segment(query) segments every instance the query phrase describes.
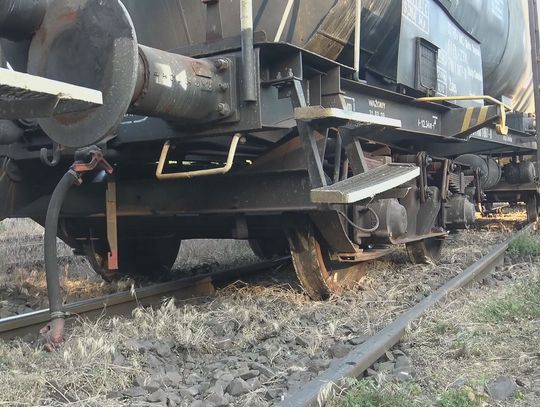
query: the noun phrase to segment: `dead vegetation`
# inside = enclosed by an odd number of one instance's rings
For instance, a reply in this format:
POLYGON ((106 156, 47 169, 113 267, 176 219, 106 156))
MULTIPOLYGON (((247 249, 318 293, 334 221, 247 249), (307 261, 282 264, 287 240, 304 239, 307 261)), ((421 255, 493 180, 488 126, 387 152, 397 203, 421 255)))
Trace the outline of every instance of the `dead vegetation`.
MULTIPOLYGON (((428 316, 413 326, 398 348, 408 353, 414 367, 415 377, 412 382, 394 382, 395 378, 381 374, 353 383, 353 389, 334 400, 334 407, 409 406, 464 407, 499 406, 538 406, 540 401, 540 349, 538 339, 540 328, 540 269, 537 264, 537 258, 517 256, 517 249, 505 265, 480 283, 454 294, 444 305, 430 312, 428 316)), ((514 246, 529 248, 538 238, 529 236, 514 246)))
MULTIPOLYGON (((238 282, 220 291, 216 297, 189 303, 166 301, 160 309, 138 309, 132 319, 114 318, 91 323, 82 321, 75 326, 62 350, 54 354, 44 354, 38 344, 19 342, 0 345, 0 384, 4 390, 0 396, 0 405, 19 406, 52 405, 108 406, 131 405, 142 406, 163 398, 171 405, 188 406, 196 400, 210 400, 236 406, 268 406, 281 399, 284 394, 300 386, 326 368, 332 358, 341 355, 392 320, 401 312, 427 295, 506 237, 509 232, 471 230, 450 237, 441 262, 437 267, 410 265, 406 251, 398 251, 388 260, 374 263, 357 289, 326 302, 316 303, 310 301, 290 282, 294 280, 291 269, 277 271, 264 281, 238 282)), ((240 253, 241 262, 254 260, 246 244, 233 243, 223 252, 217 244, 210 249, 206 258, 209 263, 223 259, 226 253, 240 253)), ((187 255, 180 255, 177 265, 188 267, 193 264, 198 248, 184 244, 187 255)))
POLYGON ((537 406, 540 399, 540 383, 538 379, 540 371, 540 349, 537 341, 540 324, 540 316, 538 312, 539 284, 540 275, 537 266, 532 263, 512 264, 484 281, 484 285, 480 285, 461 294, 442 308, 435 311, 416 329, 410 333, 407 341, 411 346, 411 353, 421 373, 418 380, 427 389, 440 391, 449 388, 465 389, 475 396, 470 399, 490 400, 485 384, 501 376, 513 378, 520 386, 510 400, 501 401, 500 405, 522 405, 537 406))
MULTIPOLYGON (((8 219, 0 223, 0 318, 16 315, 47 307, 48 303, 43 261, 43 228, 34 221, 27 219, 8 219)), ((175 267, 176 271, 174 275, 178 277, 230 267, 257 261, 247 242, 229 241, 196 240, 183 242, 175 267)), ((130 289, 134 281, 127 279, 107 285, 96 275, 87 261, 82 257, 73 255, 72 250, 59 240, 59 252, 61 276, 64 297, 64 301, 68 303, 130 289)))

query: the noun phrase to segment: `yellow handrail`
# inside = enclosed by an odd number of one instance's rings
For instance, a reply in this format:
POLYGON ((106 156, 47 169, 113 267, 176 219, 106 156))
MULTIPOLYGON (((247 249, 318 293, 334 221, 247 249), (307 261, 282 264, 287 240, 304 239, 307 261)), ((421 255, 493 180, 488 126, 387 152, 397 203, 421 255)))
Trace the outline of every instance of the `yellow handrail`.
POLYGON ((463 101, 482 100, 487 101, 499 106, 500 110, 500 122, 496 126, 497 133, 504 135, 508 135, 509 129, 506 124, 506 115, 507 111, 512 111, 515 109, 511 106, 506 104, 501 101, 494 98, 488 95, 477 95, 473 96, 448 96, 426 97, 418 98, 414 100, 421 102, 434 102, 457 101, 463 101))

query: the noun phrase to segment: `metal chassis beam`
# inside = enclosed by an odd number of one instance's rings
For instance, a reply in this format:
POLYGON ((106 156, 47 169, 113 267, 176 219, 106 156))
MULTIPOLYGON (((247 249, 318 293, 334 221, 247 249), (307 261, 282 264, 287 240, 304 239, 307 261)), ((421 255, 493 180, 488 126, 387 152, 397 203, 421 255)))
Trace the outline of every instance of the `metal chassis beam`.
MULTIPOLYGON (((195 216, 213 214, 231 215, 240 214, 272 214, 290 212, 310 212, 318 209, 310 200, 310 181, 306 171, 285 171, 283 172, 234 174, 196 179, 161 182, 154 180, 125 180, 117 179, 117 213, 119 217, 132 216, 195 216)), ((106 217, 106 183, 100 184, 86 184, 71 191, 63 205, 62 217, 84 217, 93 216, 106 217)), ((43 196, 31 204, 18 210, 13 217, 28 217, 43 218, 50 196, 43 196)))
MULTIPOLYGON (((146 141, 157 142, 168 139, 189 143, 197 138, 210 137, 236 132, 252 132, 276 129, 293 129, 295 125, 291 91, 283 92, 296 82, 304 89, 306 105, 332 107, 343 106, 356 112, 388 117, 401 120, 403 128, 370 130, 363 135, 364 139, 394 146, 402 150, 412 151, 432 144, 449 143, 448 150, 460 150, 460 145, 470 140, 482 140, 487 154, 491 148, 498 153, 515 149, 533 153, 535 148, 535 138, 513 131, 507 136, 498 135, 489 124, 497 118, 495 107, 489 107, 483 111, 479 107, 473 112, 455 106, 416 102, 414 98, 391 91, 347 79, 354 72, 349 68, 291 45, 281 44, 257 43, 257 53, 261 74, 258 80, 261 86, 260 99, 257 103, 237 106, 238 115, 231 121, 216 122, 202 128, 180 129, 158 119, 146 118, 126 119, 113 143, 117 145, 146 141), (488 127, 476 132, 483 122, 488 127), (465 130, 463 124, 472 118, 465 130)), ((27 150, 22 146, 0 147, 0 153, 18 159, 36 159, 36 153, 27 150)), ((225 46, 216 43, 216 53, 237 60, 241 57, 237 47, 232 44, 225 46)), ((186 49, 186 55, 196 55, 186 49)))

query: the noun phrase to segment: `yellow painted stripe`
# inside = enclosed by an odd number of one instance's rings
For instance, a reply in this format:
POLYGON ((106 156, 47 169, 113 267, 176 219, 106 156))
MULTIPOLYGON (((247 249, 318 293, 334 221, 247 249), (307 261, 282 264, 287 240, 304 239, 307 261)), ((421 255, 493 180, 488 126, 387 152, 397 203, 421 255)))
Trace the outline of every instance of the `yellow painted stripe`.
POLYGON ((480 124, 485 122, 486 120, 489 108, 489 106, 485 106, 480 109, 479 117, 478 115, 478 120, 477 124, 480 124))
POLYGON ((464 117, 463 124, 461 130, 461 132, 463 132, 469 129, 473 113, 475 109, 471 107, 470 107, 468 108, 467 109, 464 117))

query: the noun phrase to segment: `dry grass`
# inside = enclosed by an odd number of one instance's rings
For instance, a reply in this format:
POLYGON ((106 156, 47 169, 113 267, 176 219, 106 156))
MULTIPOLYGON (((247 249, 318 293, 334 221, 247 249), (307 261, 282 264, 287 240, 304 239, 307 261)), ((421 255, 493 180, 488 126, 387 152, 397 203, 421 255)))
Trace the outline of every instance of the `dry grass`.
POLYGON ((352 380, 348 384, 352 389, 329 402, 329 407, 422 407, 417 398, 421 390, 418 386, 411 384, 400 385, 392 383, 377 383, 373 381, 362 380, 358 381, 352 380))
MULTIPOLYGON (((26 344, 2 345, 0 376, 0 384, 11 390, 0 397, 8 405, 22 399, 28 405, 79 403, 85 405, 119 405, 120 401, 107 400, 106 396, 115 390, 130 387, 134 377, 148 374, 140 354, 129 348, 129 342, 135 340, 150 340, 174 344, 174 351, 178 356, 189 355, 201 366, 229 355, 265 354, 276 376, 267 385, 282 384, 290 374, 303 371, 305 360, 324 357, 334 343, 344 343, 353 338, 371 334, 385 325, 399 313, 438 286, 488 249, 486 242, 494 243, 504 237, 497 234, 481 234, 472 231, 463 233, 460 240, 451 241, 440 268, 409 265, 405 251, 394 255, 395 263, 381 262, 372 267, 360 288, 327 302, 313 303, 301 293, 286 285, 263 286, 236 284, 221 291, 216 298, 201 301, 197 303, 176 303, 168 301, 158 310, 140 309, 135 312, 133 319, 107 319, 94 324, 81 324, 72 334, 62 352, 55 355, 45 355, 35 348, 26 344), (121 369, 112 362, 119 352, 124 359, 121 369), (463 257, 463 243, 470 249, 463 257), (482 246, 475 244, 482 235, 482 246), (24 378, 19 381, 14 375, 24 378)), ((256 392, 238 400, 238 406, 244 405, 250 400, 262 397, 256 392)), ((289 271, 282 271, 284 279, 288 278, 289 271)))
POLYGON ((254 254, 246 241, 222 240, 192 240, 188 241, 183 241, 180 250, 175 266, 178 269, 182 272, 201 269, 210 269, 232 267, 257 262, 258 258, 254 254))
MULTIPOLYGON (((43 227, 29 219, 8 219, 0 223, 0 317, 48 307, 48 303, 45 276, 43 272, 43 227)), ((176 264, 179 275, 235 266, 257 261, 246 241, 235 241, 196 240, 183 242, 176 264)), ((104 284, 84 258, 75 256, 67 245, 59 240, 59 250, 62 284, 65 302, 72 302, 129 289, 133 281, 125 280, 112 284, 104 284)))
MULTIPOLYGON (((357 289, 326 302, 316 303, 307 300, 303 294, 286 283, 291 280, 291 269, 275 273, 282 283, 246 285, 239 282, 219 292, 217 297, 190 303, 166 301, 161 309, 138 309, 132 319, 115 318, 102 320, 93 324, 85 323, 77 324, 62 350, 52 355, 42 353, 39 346, 23 343, 0 344, 0 384, 4 390, 0 396, 0 405, 28 406, 43 405, 117 406, 124 402, 107 398, 113 391, 129 388, 136 377, 148 375, 148 361, 128 344, 134 341, 155 341, 174 344, 172 363, 182 364, 189 355, 201 368, 224 357, 233 356, 242 360, 252 354, 264 355, 275 374, 265 386, 284 386, 289 375, 305 371, 306 361, 327 356, 331 346, 373 333, 392 320, 405 309, 431 292, 489 250, 489 246, 506 238, 505 232, 495 231, 490 232, 466 231, 450 239, 439 267, 410 265, 405 251, 396 252, 390 260, 375 263, 357 289)), ((224 256, 234 254, 243 261, 255 261, 246 245, 236 243, 224 247, 205 242, 207 254, 205 262, 223 264, 224 256)), ((185 245, 176 264, 184 268, 197 267, 195 256, 201 253, 196 246, 185 245)), ((27 288, 27 295, 38 295, 45 286, 40 273, 30 274, 25 281, 41 289, 27 288)), ((264 398, 260 392, 254 392, 237 400, 237 406, 264 398)), ((73 285, 74 294, 86 285, 73 285)))
MULTIPOLYGON (((298 338, 304 338, 309 343, 306 347, 306 352, 312 357, 325 352, 325 342, 332 338, 346 341, 359 333, 358 329, 351 330, 343 327, 366 326, 366 312, 360 307, 354 307, 360 299, 347 296, 327 302, 314 303, 306 299, 304 295, 284 286, 265 288, 237 288, 232 286, 219 293, 218 297, 197 305, 168 301, 160 310, 138 310, 128 325, 122 325, 122 329, 127 338, 133 335, 146 339, 173 340, 179 349, 200 352, 219 352, 221 342, 232 341, 230 349, 241 351, 254 347, 271 338, 285 337, 292 341, 298 338), (347 315, 341 312, 346 306, 351 308, 347 315), (313 324, 313 320, 317 320, 318 324, 313 324)), ((121 325, 127 321, 118 321, 121 325)), ((276 349, 276 356, 281 352, 276 349)), ((361 330, 361 334, 367 333, 361 330)))
POLYGON ((433 311, 420 325, 409 334, 405 342, 411 345, 411 354, 420 374, 419 381, 423 388, 432 395, 438 391, 444 391, 455 386, 471 390, 480 398, 487 398, 483 386, 488 381, 500 376, 512 376, 524 385, 522 392, 518 393, 518 399, 508 401, 503 405, 520 405, 537 406, 540 399, 540 348, 537 338, 540 331, 540 317, 537 313, 531 314, 530 303, 538 303, 540 271, 533 263, 513 264, 501 277, 507 283, 494 290, 492 286, 488 287, 480 285, 456 295, 443 307, 433 311))
POLYGON ((111 391, 128 387, 133 378, 141 372, 141 361, 136 354, 129 356, 128 362, 122 361, 121 365, 114 362, 120 354, 116 351, 122 344, 118 335, 102 331, 96 335, 96 330, 100 327, 99 323, 93 325, 83 324, 77 328, 68 339, 61 351, 49 354, 34 346, 24 343, 10 344, 0 343, 0 385, 3 389, 0 398, 0 405, 11 406, 41 406, 45 405, 56 406, 62 405, 97 406, 119 406, 119 401, 107 400, 106 395, 111 391))

